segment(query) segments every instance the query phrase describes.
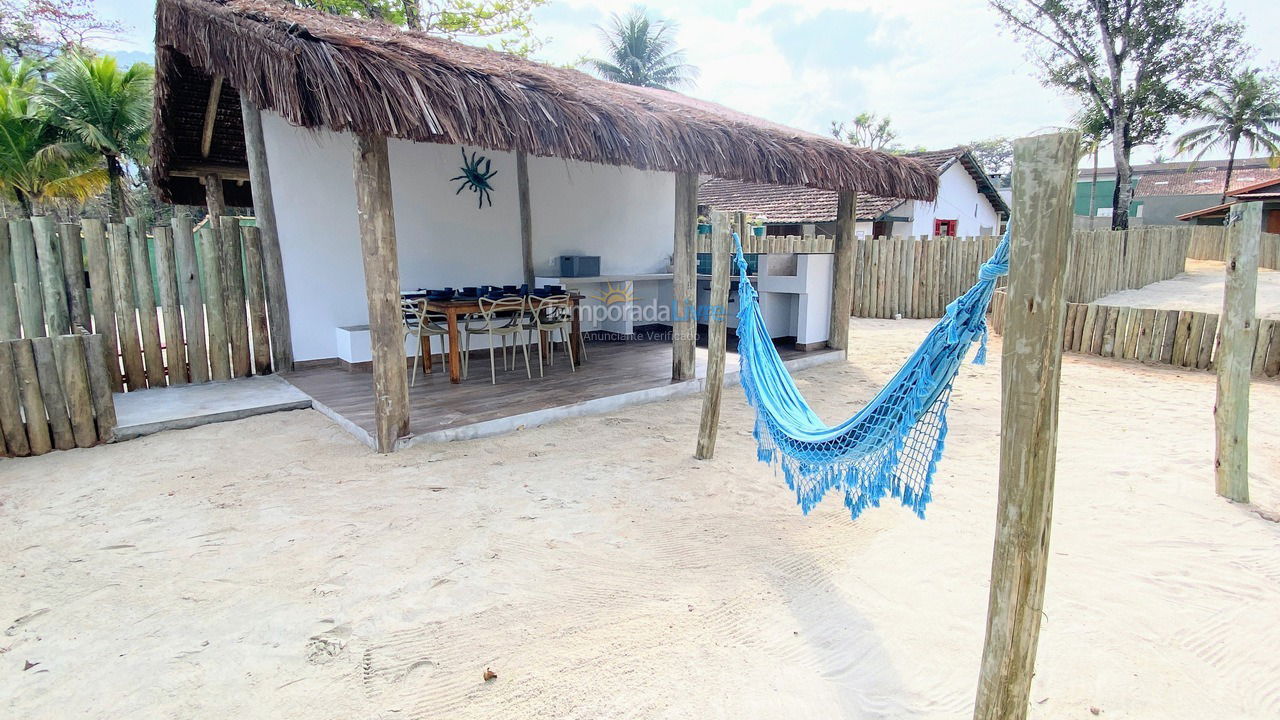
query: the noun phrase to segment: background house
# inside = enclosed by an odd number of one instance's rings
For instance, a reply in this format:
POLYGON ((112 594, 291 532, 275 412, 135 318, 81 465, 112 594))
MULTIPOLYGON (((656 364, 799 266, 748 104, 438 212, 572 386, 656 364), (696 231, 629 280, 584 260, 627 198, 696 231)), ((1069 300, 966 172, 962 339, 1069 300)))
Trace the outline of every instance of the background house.
MULTIPOLYGON (((1130 213, 1144 225, 1177 225, 1179 215, 1215 206, 1220 203, 1227 164, 1227 160, 1203 160, 1198 162, 1157 163, 1133 166, 1132 184, 1134 189, 1134 197, 1130 213)), ((1085 167, 1078 175, 1074 214, 1081 217, 1090 217, 1090 194, 1093 193, 1093 217, 1110 217, 1115 185, 1115 168, 1099 168, 1096 189, 1093 184, 1093 170, 1085 167)), ((1233 191, 1265 180, 1280 179, 1280 169, 1272 169, 1267 158, 1237 158, 1233 169, 1231 186, 1233 191)), ((1096 228, 1103 229, 1107 223, 1098 223, 1096 228)))
POLYGON ((1263 203, 1262 218, 1263 232, 1280 233, 1280 171, 1275 171, 1276 177, 1234 189, 1229 194, 1228 203, 1221 204, 1179 215, 1177 219, 1199 225, 1222 225, 1227 214, 1233 205, 1240 202, 1252 202, 1259 201, 1263 203))
MULTIPOLYGON (((857 201, 857 234, 862 235, 931 235, 973 236, 994 234, 1010 210, 997 188, 968 150, 959 147, 950 149, 907 154, 936 169, 940 178, 937 202, 908 200, 859 194, 857 201)), ((743 211, 765 218, 768 235, 834 235, 838 195, 832 191, 804 187, 768 185, 714 178, 701 185, 698 204, 720 211, 743 211)))

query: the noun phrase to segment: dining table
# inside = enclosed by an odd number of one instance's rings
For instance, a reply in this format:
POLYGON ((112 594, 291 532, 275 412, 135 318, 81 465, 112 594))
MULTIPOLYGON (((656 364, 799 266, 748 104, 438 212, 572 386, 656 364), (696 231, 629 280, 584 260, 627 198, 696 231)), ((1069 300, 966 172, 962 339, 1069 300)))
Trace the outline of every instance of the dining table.
MULTIPOLYGON (((462 366, 460 350, 461 342, 460 318, 481 312, 479 298, 456 297, 451 299, 435 300, 422 295, 406 293, 404 298, 419 301, 426 311, 444 315, 447 321, 448 341, 448 366, 450 382, 456 384, 462 382, 462 366)), ((584 295, 571 293, 568 295, 571 317, 571 341, 575 350, 572 354, 575 366, 581 366, 584 354, 584 342, 582 334, 579 307, 584 295)), ((545 345, 547 339, 544 332, 539 341, 545 345)), ((429 348, 424 348, 425 356, 430 357, 429 348)), ((423 337, 425 343, 429 338, 423 337)))

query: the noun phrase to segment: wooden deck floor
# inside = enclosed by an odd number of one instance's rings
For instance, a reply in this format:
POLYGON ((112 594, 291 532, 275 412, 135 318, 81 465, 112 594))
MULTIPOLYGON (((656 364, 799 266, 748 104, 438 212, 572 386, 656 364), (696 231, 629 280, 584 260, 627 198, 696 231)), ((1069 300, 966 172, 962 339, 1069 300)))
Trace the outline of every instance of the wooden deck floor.
MULTIPOLYGON (((488 356, 472 355, 470 378, 457 385, 449 383, 448 376, 437 361, 433 374, 418 374, 416 385, 410 388, 410 433, 418 436, 629 393, 671 386, 671 345, 663 342, 589 342, 586 361, 572 373, 563 355, 558 355, 554 366, 544 367, 545 377, 538 377, 536 349, 531 358, 532 380, 526 378, 522 356, 517 355, 515 370, 503 370, 501 356, 497 357, 497 385, 490 383, 488 356)), ((281 376, 349 423, 372 435, 375 430, 372 375, 368 372, 350 372, 334 365, 297 371, 281 376)), ((705 375, 706 348, 697 348, 698 377, 705 375)), ((785 359, 821 354, 779 349, 785 359)), ((726 369, 730 373, 738 369, 738 355, 730 352, 726 369)))

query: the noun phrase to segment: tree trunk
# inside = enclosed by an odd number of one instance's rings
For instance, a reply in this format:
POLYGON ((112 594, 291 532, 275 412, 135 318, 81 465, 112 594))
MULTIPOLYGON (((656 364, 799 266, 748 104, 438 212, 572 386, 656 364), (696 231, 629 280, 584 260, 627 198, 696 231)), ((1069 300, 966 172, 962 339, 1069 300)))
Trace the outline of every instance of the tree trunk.
POLYGON ((1098 180, 1098 172, 1100 148, 1100 141, 1095 141, 1092 156, 1092 174, 1090 190, 1089 215, 1090 213, 1089 229, 1093 230, 1095 225, 1096 209, 1097 202, 1096 197, 1096 191, 1098 180))
POLYGON ((123 185, 123 169, 117 157, 107 154, 105 156, 108 172, 109 181, 111 221, 116 222, 123 222, 125 215, 125 205, 123 185))
POLYGON ((410 29, 415 30, 422 30, 420 11, 418 0, 402 0, 403 11, 406 26, 410 29))
POLYGON ((1127 145, 1128 129, 1127 121, 1119 119, 1115 122, 1113 137, 1113 146, 1116 175, 1116 182, 1113 197, 1112 230, 1127 230, 1129 225, 1129 212, 1132 196, 1130 185, 1132 172, 1129 158, 1131 150, 1127 145))
POLYGON ((15 196, 19 204, 22 215, 20 216, 28 218, 32 216, 33 207, 30 197, 24 192, 16 188, 14 190, 15 196))
POLYGON ((1230 144, 1228 165, 1226 170, 1222 196, 1220 200, 1220 204, 1226 204, 1233 172, 1234 162, 1234 158, 1236 153, 1239 137, 1233 134, 1230 144))

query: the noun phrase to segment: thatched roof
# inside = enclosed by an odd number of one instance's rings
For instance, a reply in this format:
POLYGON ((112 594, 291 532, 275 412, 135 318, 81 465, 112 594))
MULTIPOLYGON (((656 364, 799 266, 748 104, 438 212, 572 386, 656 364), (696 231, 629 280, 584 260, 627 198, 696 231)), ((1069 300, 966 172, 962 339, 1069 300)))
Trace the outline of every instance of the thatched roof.
MULTIPOLYGON (((298 126, 383 135, 416 141, 458 144, 669 172, 693 172, 762 183, 856 190, 894 197, 933 199, 938 180, 931 168, 911 160, 848 146, 833 139, 782 126, 678 93, 611 83, 581 73, 403 30, 384 23, 330 15, 271 0, 158 0, 156 14, 156 128, 153 144, 155 178, 162 191, 173 190, 174 172, 198 165, 243 163, 242 133, 220 102, 214 142, 226 156, 204 158, 191 141, 189 124, 202 125, 210 75, 222 75, 233 89, 298 126)), ((239 96, 224 93, 222 103, 237 103, 239 96)))

